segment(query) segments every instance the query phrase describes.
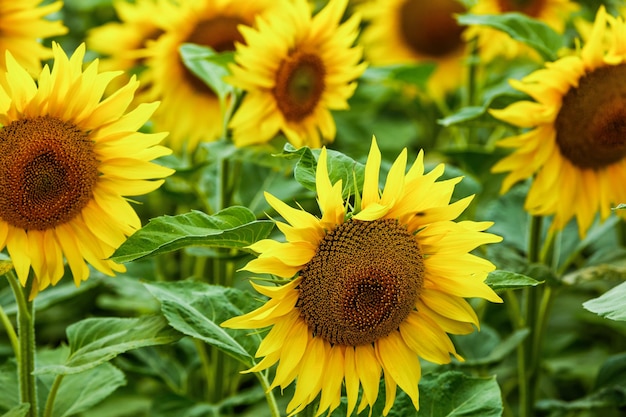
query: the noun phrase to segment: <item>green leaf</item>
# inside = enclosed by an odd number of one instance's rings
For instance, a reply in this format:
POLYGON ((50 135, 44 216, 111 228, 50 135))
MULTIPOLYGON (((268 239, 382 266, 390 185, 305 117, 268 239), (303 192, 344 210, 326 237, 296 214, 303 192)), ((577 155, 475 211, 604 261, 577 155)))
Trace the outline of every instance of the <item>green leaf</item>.
POLYGON ((175 216, 163 216, 153 219, 145 226, 136 232, 116 250, 112 257, 114 261, 122 263, 170 252, 191 246, 201 246, 217 248, 232 248, 241 249, 267 237, 274 227, 274 222, 266 220, 256 220, 255 214, 243 206, 232 206, 211 215, 196 211, 175 216))
POLYGON ((603 317, 613 320, 626 321, 626 282, 625 282, 618 285, 599 297, 583 303, 584 308, 603 317))
POLYGON ((248 332, 240 332, 220 327, 220 323, 232 317, 247 313, 255 303, 250 294, 236 289, 212 285, 196 281, 186 280, 186 281, 155 283, 145 283, 146 287, 161 303, 161 309, 170 325, 182 333, 194 337, 214 346, 248 366, 254 365, 253 355, 260 341, 260 337, 248 335, 248 332))
POLYGON ((615 208, 614 206, 613 210, 622 210, 626 209, 626 205, 625 203, 622 203, 618 204, 615 208))
POLYGON ((0 365, 0 410, 12 410, 17 409, 20 405, 20 400, 18 386, 18 376, 17 365, 15 361, 8 361, 0 365))
POLYGON ((166 320, 160 316, 145 316, 138 318, 91 318, 82 320, 68 327, 67 332, 70 349, 70 355, 63 364, 45 366, 37 369, 36 373, 72 374, 88 370, 112 359, 118 355, 127 351, 141 347, 172 343, 181 337, 179 333, 170 328, 166 320))
POLYGON ((1 417, 23 417, 27 415, 29 410, 30 410, 30 404, 26 403, 22 403, 12 408, 2 415, 1 417))
POLYGON ((621 386, 626 388, 626 353, 620 353, 610 357, 605 361, 600 369, 596 378, 595 385, 596 389, 600 387, 604 387, 621 386))
POLYGON ((497 417, 501 416, 503 409, 500 390, 495 377, 485 378, 472 377, 460 372, 452 371, 439 374, 429 374, 424 376, 420 382, 420 406, 419 415, 434 417, 455 417, 459 416, 468 417, 472 416, 481 417, 497 417))
POLYGON ((462 108, 458 111, 444 118, 437 120, 438 124, 448 127, 454 125, 465 123, 469 121, 475 120, 485 115, 489 107, 488 105, 484 106, 467 106, 462 108))
MULTIPOLYGON (((559 412, 561 413, 549 415, 590 415, 579 413, 584 410, 596 410, 606 412, 606 408, 610 407, 617 409, 622 409, 626 404, 626 390, 622 387, 613 387, 611 388, 604 388, 582 398, 569 402, 558 399, 546 399, 538 401, 536 405, 536 409, 546 412, 559 412)), ((606 415, 603 413, 593 413, 592 415, 606 415)))
MULTIPOLYGON (((350 195, 354 195, 356 191, 361 192, 365 169, 364 164, 360 163, 338 151, 327 149, 328 161, 327 159, 329 177, 333 185, 341 179, 343 185, 342 196, 347 199, 350 195)), ((319 156, 320 149, 312 150, 308 147, 304 147, 297 149, 288 143, 284 147, 282 156, 289 158, 297 158, 298 160, 294 169, 294 177, 299 183, 309 190, 316 191, 316 179, 317 160, 319 156)))
POLYGON ((424 90, 430 77, 436 68, 436 64, 430 62, 417 64, 413 63, 384 66, 368 67, 365 72, 361 77, 361 82, 383 83, 390 81, 399 81, 415 85, 424 90))
POLYGON ((464 366, 480 366, 498 363, 507 358, 513 351, 529 334, 529 329, 525 328, 516 330, 502 342, 492 329, 483 325, 481 331, 461 336, 456 335, 454 338, 455 344, 462 348, 462 353, 466 360, 461 364, 464 366), (491 331, 490 341, 485 338, 483 333, 490 334, 491 331), (483 354, 478 355, 479 352, 483 354))
POLYGON ((87 371, 76 374, 68 375, 63 378, 54 405, 52 417, 68 417, 88 410, 106 398, 118 388, 126 383, 124 374, 118 369, 109 363, 104 363, 96 367, 87 371))
POLYGON ((506 290, 523 288, 531 286, 537 286, 545 281, 538 281, 525 275, 509 271, 500 270, 496 270, 489 273, 485 282, 488 285, 494 290, 497 290, 508 289, 506 290))
POLYGON ((506 33, 514 39, 524 43, 533 48, 547 61, 555 61, 558 57, 557 52, 563 45, 563 37, 548 25, 542 22, 517 12, 494 15, 484 15, 464 14, 457 17, 459 24, 464 25, 477 25, 488 26, 497 29, 506 33))
POLYGON ((234 53, 230 51, 219 53, 215 52, 212 48, 195 44, 187 43, 181 45, 179 49, 182 60, 184 64, 189 70, 203 81, 212 89, 222 101, 233 91, 233 87, 223 79, 224 76, 231 75, 227 65, 234 62, 234 53))

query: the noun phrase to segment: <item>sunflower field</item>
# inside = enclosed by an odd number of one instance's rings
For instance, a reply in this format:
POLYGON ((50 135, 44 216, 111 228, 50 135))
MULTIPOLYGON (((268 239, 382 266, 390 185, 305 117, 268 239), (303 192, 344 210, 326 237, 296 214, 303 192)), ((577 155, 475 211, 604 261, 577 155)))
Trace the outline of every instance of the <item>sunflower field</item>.
POLYGON ((315 416, 466 417, 617 417, 626 415, 626 2, 611 0, 0 0, 0 417, 311 417, 315 416))

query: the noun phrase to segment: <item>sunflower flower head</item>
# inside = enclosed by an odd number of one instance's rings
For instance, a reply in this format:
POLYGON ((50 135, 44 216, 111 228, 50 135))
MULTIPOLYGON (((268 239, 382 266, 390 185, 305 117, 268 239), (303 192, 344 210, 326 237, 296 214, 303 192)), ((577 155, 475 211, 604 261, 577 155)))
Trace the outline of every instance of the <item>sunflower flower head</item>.
POLYGON ((158 145, 167 133, 147 134, 137 132, 155 110, 159 103, 144 104, 126 112, 139 83, 134 79, 106 100, 100 100, 108 83, 120 73, 107 72, 99 73, 97 60, 82 70, 85 47, 82 43, 69 59, 59 45, 53 42, 54 65, 52 71, 46 65, 39 75, 37 83, 10 53, 6 54, 8 88, 0 88, 0 215, 0 249, 7 248, 20 282, 26 286, 32 268, 33 278, 31 298, 50 285, 54 285, 64 276, 64 258, 68 263, 76 285, 89 277, 88 264, 109 276, 125 268, 108 259, 125 238, 141 227, 140 220, 124 196, 142 195, 157 188, 173 170, 151 163, 152 159, 168 154, 170 150, 158 145))
POLYGON ((296 414, 320 396, 317 416, 339 405, 343 385, 347 396, 348 414, 373 406, 378 396, 381 375, 386 385, 385 416, 392 407, 398 386, 408 394, 417 410, 419 403, 418 383, 421 377, 420 358, 440 364, 451 362, 451 355, 462 361, 448 335, 471 333, 479 321, 465 297, 480 297, 495 302, 502 301, 483 281, 495 265, 468 252, 480 245, 500 241, 500 237, 484 232, 491 222, 454 221, 470 203, 472 196, 450 203, 452 192, 461 178, 436 181, 444 172, 443 164, 425 175, 422 152, 406 173, 407 151, 402 152, 389 171, 383 191, 379 189, 380 152, 374 139, 366 165, 360 210, 352 210, 342 197, 342 181, 332 184, 329 178, 326 148, 321 149, 316 172, 317 199, 322 214, 321 218, 300 209, 293 208, 269 194, 266 201, 287 221, 276 223, 287 241, 261 240, 250 247, 260 254, 243 268, 247 271, 273 275, 288 280, 287 284, 276 286, 253 285, 256 290, 270 299, 257 310, 223 322, 224 327, 250 329, 271 327, 255 354, 263 359, 249 371, 260 371, 278 363, 272 386, 284 388, 297 379, 294 396, 286 408, 289 413, 296 414), (360 387, 363 396, 357 407, 360 387))
POLYGON ((160 100, 161 104, 152 118, 156 129, 169 131, 168 144, 173 150, 179 152, 185 151, 193 152, 201 142, 210 142, 219 139, 223 133, 222 114, 218 97, 207 85, 184 65, 179 48, 184 44, 189 43, 212 48, 216 52, 234 51, 236 42, 244 42, 241 29, 253 25, 256 17, 276 6, 277 2, 273 0, 259 0, 242 2, 237 0, 188 0, 177 2, 169 0, 139 0, 133 4, 126 1, 120 1, 116 7, 121 22, 108 24, 92 30, 88 39, 90 46, 107 56, 107 68, 124 69, 131 67, 138 68, 142 89, 137 98, 139 102, 160 100))
POLYGON ((361 48, 353 45, 358 34, 359 18, 354 15, 341 24, 348 0, 332 0, 314 17, 306 0, 297 0, 285 3, 273 13, 257 19, 256 28, 241 28, 245 43, 238 43, 235 57, 236 65, 231 66, 232 74, 228 82, 245 91, 244 99, 231 121, 234 143, 239 146, 267 142, 281 131, 296 148, 305 145, 316 147, 333 140, 336 134, 336 126, 330 110, 345 110, 356 87, 355 80, 364 72, 365 64, 359 62, 362 56, 361 48))
POLYGON ((52 50, 41 43, 41 39, 65 34, 68 30, 61 21, 48 19, 49 15, 60 10, 63 4, 61 0, 42 5, 42 0, 0 0, 0 69, 6 70, 7 66, 5 58, 5 51, 10 50, 15 60, 28 71, 31 76, 35 76, 42 70, 41 61, 52 57, 52 50))
POLYGON ((464 67, 463 62, 466 51, 465 44, 461 36, 463 29, 455 20, 454 14, 465 12, 465 7, 457 0, 426 1, 420 0, 371 0, 357 7, 362 13, 364 20, 369 25, 364 29, 360 42, 364 45, 366 59, 373 65, 385 65, 432 62, 438 66, 426 85, 430 93, 440 96, 460 85, 463 80, 464 67))
POLYGON ((493 172, 508 172, 502 186, 502 192, 506 192, 514 183, 534 176, 524 207, 534 215, 553 215, 552 229, 560 230, 575 216, 580 233, 583 237, 599 211, 601 219, 607 219, 614 205, 626 201, 626 190, 623 186, 626 176, 626 90, 623 80, 626 75, 626 25, 622 19, 609 16, 603 7, 598 11, 590 37, 578 54, 561 58, 532 73, 520 81, 510 81, 513 87, 531 96, 535 101, 518 101, 504 109, 490 111, 495 117, 511 124, 528 130, 519 135, 503 139, 498 145, 513 149, 512 153, 493 166, 493 172))

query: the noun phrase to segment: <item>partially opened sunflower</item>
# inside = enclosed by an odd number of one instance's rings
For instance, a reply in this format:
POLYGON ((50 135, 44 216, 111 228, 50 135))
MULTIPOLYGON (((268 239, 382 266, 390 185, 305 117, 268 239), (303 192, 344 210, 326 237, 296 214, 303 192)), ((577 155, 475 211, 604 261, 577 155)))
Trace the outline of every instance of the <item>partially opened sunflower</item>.
POLYGON ((140 220, 125 197, 144 194, 159 187, 172 170, 155 164, 150 161, 171 152, 158 144, 167 133, 149 134, 137 132, 157 108, 158 103, 143 104, 128 112, 128 106, 139 83, 134 79, 106 100, 100 100, 109 82, 120 73, 109 72, 99 73, 97 60, 83 70, 84 43, 68 58, 56 42, 53 46, 54 64, 52 71, 46 65, 39 75, 37 83, 9 52, 6 56, 8 88, 0 88, 0 226, 0 250, 6 247, 22 286, 33 276, 31 298, 48 286, 56 284, 64 275, 64 258, 68 263, 76 285, 90 276, 87 263, 103 273, 111 275, 125 268, 108 259, 125 238, 141 227, 140 220))
POLYGON ((598 11, 590 37, 580 53, 547 64, 544 69, 537 70, 520 81, 510 81, 513 87, 531 96, 535 101, 519 101, 501 110, 490 110, 494 116, 513 125, 529 129, 521 134, 499 141, 500 146, 514 149, 512 153, 493 166, 493 172, 508 172, 502 186, 502 193, 506 192, 518 181, 534 177, 524 208, 534 215, 553 215, 552 229, 560 230, 575 216, 581 236, 585 234, 599 211, 601 219, 606 219, 615 205, 626 201, 626 105, 624 80, 626 76, 626 25, 623 19, 609 16, 603 7, 598 11))
POLYGON ((470 203, 472 196, 450 203, 452 193, 460 178, 436 182, 444 170, 443 163, 425 175, 422 152, 406 174, 407 151, 403 151, 390 169, 382 194, 379 189, 380 152, 374 139, 367 162, 359 210, 349 211, 347 202, 342 199, 342 182, 330 182, 325 148, 321 149, 316 174, 317 195, 322 217, 291 207, 268 193, 266 200, 288 223, 276 223, 287 241, 261 240, 250 247, 260 255, 243 268, 248 271, 261 274, 271 274, 287 280, 287 284, 276 286, 253 285, 256 290, 270 299, 263 306, 251 312, 222 323, 225 327, 246 329, 269 328, 255 355, 264 358, 249 371, 260 371, 278 363, 272 386, 284 388, 297 379, 294 396, 286 408, 290 414, 298 413, 320 395, 318 415, 339 406, 343 384, 347 396, 348 414, 374 404, 378 396, 380 378, 384 377, 386 396, 384 415, 388 413, 394 402, 397 386, 406 392, 417 410, 419 405, 418 384, 421 376, 420 357, 438 364, 449 363, 451 354, 461 360, 447 334, 468 334, 479 321, 465 297, 480 297, 495 302, 502 301, 484 282, 488 272, 494 269, 494 264, 468 252, 483 244, 501 241, 500 237, 484 232, 491 222, 454 221, 470 203), (362 399, 358 407, 356 401, 362 387, 362 399))

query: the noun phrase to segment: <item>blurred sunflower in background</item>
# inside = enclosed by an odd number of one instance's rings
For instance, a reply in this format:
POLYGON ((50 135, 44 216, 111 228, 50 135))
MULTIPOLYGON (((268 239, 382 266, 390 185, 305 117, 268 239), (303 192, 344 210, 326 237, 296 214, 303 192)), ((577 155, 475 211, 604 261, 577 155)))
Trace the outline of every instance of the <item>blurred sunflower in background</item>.
POLYGON ((561 230, 571 218, 576 218, 581 236, 585 234, 599 211, 602 220, 608 217, 614 204, 626 201, 626 125, 626 88, 624 82, 626 75, 626 25, 621 17, 613 18, 601 7, 596 16, 591 34, 585 45, 577 55, 564 57, 529 75, 520 81, 512 80, 510 85, 532 97, 535 101, 519 101, 501 110, 491 110, 492 115, 513 125, 531 130, 499 142, 500 146, 515 149, 512 153, 493 166, 493 172, 509 172, 502 185, 502 193, 507 192, 516 182, 535 176, 525 203, 526 210, 535 215, 554 215, 552 228, 561 230))
POLYGON ((59 11, 62 7, 62 2, 58 1, 41 6, 42 0, 0 0, 0 70, 7 70, 5 51, 10 50, 17 62, 27 70, 32 77, 38 75, 42 68, 41 61, 52 58, 52 50, 41 43, 42 39, 58 36, 67 33, 67 29, 60 20, 52 20, 47 18, 52 14, 59 11))
MULTIPOLYGON (((569 0, 529 0, 525 1, 513 0, 480 0, 469 10, 469 14, 486 15, 496 15, 513 12, 517 12, 538 20, 542 21, 560 34, 564 33, 567 22, 580 7, 576 2, 569 0)), ((476 40, 479 53, 483 60, 490 61, 498 56, 510 59, 522 54, 532 55, 534 51, 529 47, 513 39, 507 34, 501 31, 484 26, 470 26, 462 35, 467 41, 476 40)))
POLYGON ((263 239, 249 247, 260 255, 242 269, 255 273, 274 275, 289 281, 281 286, 253 285, 256 290, 270 298, 261 308, 222 323, 224 327, 247 329, 271 327, 255 354, 264 358, 249 371, 260 371, 278 363, 272 387, 284 388, 297 379, 294 395, 286 410, 293 414, 301 411, 321 393, 317 415, 339 406, 343 383, 347 397, 347 415, 352 415, 362 386, 362 396, 358 411, 374 404, 378 396, 381 374, 385 382, 386 400, 383 414, 387 414, 393 405, 398 387, 408 394, 415 408, 419 408, 418 383, 421 377, 420 357, 438 364, 449 363, 451 354, 461 360, 447 334, 468 334, 479 324, 476 314, 464 297, 480 297, 497 303, 502 301, 483 281, 495 267, 491 262, 468 253, 480 245, 500 241, 500 237, 485 232, 491 222, 454 221, 472 201, 472 195, 450 204, 453 189, 461 178, 436 182, 444 171, 443 163, 425 175, 422 151, 406 174, 407 153, 405 148, 390 169, 383 192, 379 191, 380 152, 374 139, 366 164, 362 195, 357 196, 360 206, 351 211, 342 197, 342 183, 330 184, 325 147, 321 150, 316 171, 317 198, 323 217, 319 218, 301 209, 295 209, 266 192, 267 202, 287 221, 277 223, 287 242, 263 239))
POLYGON ((145 0, 134 6, 117 7, 118 11, 126 12, 120 25, 94 33, 90 39, 92 45, 115 44, 117 39, 124 44, 131 45, 139 41, 139 50, 109 48, 112 59, 123 66, 133 59, 138 58, 141 65, 140 81, 145 88, 140 97, 142 101, 161 100, 161 105, 153 118, 156 129, 169 131, 168 143, 175 151, 193 151, 201 141, 214 141, 223 134, 220 106, 217 96, 206 84, 185 67, 178 50, 182 44, 191 43, 209 47, 218 52, 234 51, 236 42, 244 42, 240 27, 254 24, 254 19, 277 3, 271 0, 244 2, 233 0, 190 0, 176 3, 165 0, 145 0))
POLYGON ((246 92, 243 101, 231 120, 230 126, 233 130, 233 140, 237 146, 268 142, 281 131, 290 143, 297 147, 305 146, 318 147, 333 140, 336 134, 336 127, 331 111, 348 109, 348 101, 357 86, 355 80, 365 71, 365 64, 361 63, 362 49, 354 44, 358 33, 360 21, 356 15, 351 16, 345 23, 340 23, 347 5, 347 0, 332 0, 312 18, 309 4, 304 0, 297 0, 286 3, 271 14, 257 19, 257 28, 242 28, 245 43, 238 43, 235 57, 236 65, 231 66, 232 74, 228 81, 246 92))
POLYGON ((368 0, 356 9, 362 13, 366 26, 359 41, 364 45, 366 60, 373 65, 384 65, 433 62, 438 66, 431 76, 427 85, 429 92, 439 97, 462 84, 465 72, 463 61, 466 55, 466 45, 462 37, 463 28, 457 24, 453 14, 463 13, 467 10, 460 1, 452 0, 426 1, 419 0, 368 0))
POLYGON ((38 85, 9 52, 6 56, 8 87, 0 88, 0 220, 0 250, 6 247, 21 284, 26 286, 31 267, 34 273, 30 298, 50 285, 55 285, 64 275, 64 257, 68 261, 76 286, 89 277, 89 269, 85 261, 103 273, 111 275, 126 268, 108 259, 127 237, 141 227, 141 222, 125 197, 145 194, 159 187, 172 170, 155 164, 151 160, 170 153, 169 149, 157 145, 167 134, 146 134, 137 132, 159 105, 154 103, 140 105, 130 112, 126 112, 139 82, 133 80, 105 100, 100 100, 109 82, 120 73, 110 72, 99 73, 97 60, 82 70, 85 47, 83 43, 69 59, 58 44, 53 43, 54 65, 52 71, 46 65, 38 76, 38 85))
MULTIPOLYGON (((178 6, 171 0, 139 0, 135 2, 117 1, 112 3, 119 21, 111 22, 92 29, 88 32, 86 42, 89 49, 101 54, 100 67, 102 71, 117 70, 124 70, 126 76, 121 76, 114 80, 108 88, 114 88, 128 81, 132 72, 139 73, 145 56, 145 48, 149 42, 158 38, 164 31, 163 27, 168 27, 168 20, 175 14, 175 10, 178 6)), ((142 88, 147 87, 142 82, 142 88)))

